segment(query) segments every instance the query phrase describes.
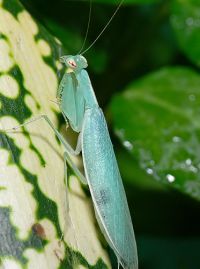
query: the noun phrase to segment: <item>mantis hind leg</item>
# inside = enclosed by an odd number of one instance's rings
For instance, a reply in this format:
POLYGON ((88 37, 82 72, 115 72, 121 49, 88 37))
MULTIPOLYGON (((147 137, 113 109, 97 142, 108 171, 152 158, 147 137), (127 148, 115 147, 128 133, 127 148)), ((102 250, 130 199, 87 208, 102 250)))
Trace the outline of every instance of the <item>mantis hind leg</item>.
POLYGON ((64 152, 64 176, 66 188, 66 198, 65 205, 67 210, 66 214, 68 217, 68 221, 65 222, 64 228, 61 236, 59 240, 59 245, 64 240, 65 232, 66 234, 68 227, 69 222, 74 232, 76 245, 78 248, 78 242, 76 238, 75 228, 70 214, 69 200, 68 187, 68 182, 67 163, 69 163, 68 154, 67 152, 64 152))
MULTIPOLYGON (((64 156, 65 167, 67 162, 72 169, 76 175, 81 181, 83 184, 87 184, 87 180, 86 179, 80 171, 73 162, 70 157, 67 151, 66 153, 65 151, 64 156)), ((65 179, 65 180, 67 184, 66 177, 65 179)))

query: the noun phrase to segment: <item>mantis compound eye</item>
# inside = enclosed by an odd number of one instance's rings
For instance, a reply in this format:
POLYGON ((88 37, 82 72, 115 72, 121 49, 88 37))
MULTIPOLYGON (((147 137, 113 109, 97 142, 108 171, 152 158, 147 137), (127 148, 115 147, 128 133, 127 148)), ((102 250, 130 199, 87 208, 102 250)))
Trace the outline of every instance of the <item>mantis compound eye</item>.
POLYGON ((72 68, 76 68, 77 66, 76 62, 72 59, 69 59, 67 63, 68 63, 68 65, 72 68))

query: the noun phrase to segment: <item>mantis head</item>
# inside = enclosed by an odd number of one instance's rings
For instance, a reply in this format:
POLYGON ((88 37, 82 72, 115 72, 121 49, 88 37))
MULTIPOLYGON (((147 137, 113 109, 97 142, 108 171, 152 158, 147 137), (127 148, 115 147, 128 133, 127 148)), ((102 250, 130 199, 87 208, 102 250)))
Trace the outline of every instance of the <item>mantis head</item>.
POLYGON ((86 58, 81 55, 77 55, 73 56, 71 55, 68 55, 60 57, 60 61, 66 65, 66 66, 74 71, 77 71, 87 67, 88 66, 86 58))

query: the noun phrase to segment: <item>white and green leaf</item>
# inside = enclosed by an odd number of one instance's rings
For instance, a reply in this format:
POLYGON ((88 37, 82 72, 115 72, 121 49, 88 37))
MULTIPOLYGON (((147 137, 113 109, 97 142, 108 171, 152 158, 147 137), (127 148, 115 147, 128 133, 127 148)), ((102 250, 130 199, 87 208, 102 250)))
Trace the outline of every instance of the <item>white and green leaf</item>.
MULTIPOLYGON (((69 179, 69 213, 67 209, 66 189, 64 174, 63 150, 52 131, 42 119, 27 125, 16 131, 0 135, 0 259, 1 263, 0 268, 85 268, 110 268, 108 257, 99 240, 93 211, 89 197, 84 193, 78 179, 73 175, 73 171, 68 171, 69 179)), ((56 93, 58 86, 58 74, 62 73, 61 66, 58 61, 62 48, 61 44, 42 27, 38 24, 17 0, 0 0, 0 129, 7 129, 21 124, 37 115, 46 114, 58 128, 58 106, 50 100, 55 100, 56 93)), ((79 165, 78 160, 74 160, 79 165)))

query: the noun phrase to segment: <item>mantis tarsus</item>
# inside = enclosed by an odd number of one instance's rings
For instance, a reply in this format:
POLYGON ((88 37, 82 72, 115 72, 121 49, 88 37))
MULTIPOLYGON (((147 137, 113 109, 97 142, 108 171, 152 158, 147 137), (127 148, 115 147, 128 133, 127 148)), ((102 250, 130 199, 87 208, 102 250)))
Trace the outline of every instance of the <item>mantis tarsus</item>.
MULTIPOLYGON (((115 253, 119 263, 125 269, 137 269, 138 265, 137 250, 133 228, 129 210, 125 193, 117 163, 111 140, 109 134, 103 112, 99 106, 87 72, 85 69, 87 66, 87 60, 80 54, 74 56, 70 55, 61 57, 61 61, 68 67, 68 71, 64 74, 59 87, 57 96, 60 109, 66 121, 68 121, 73 130, 80 133, 75 151, 55 128, 47 116, 42 114, 42 116, 54 131, 58 138, 64 146, 65 150, 64 158, 84 184, 88 184, 91 194, 98 223, 108 243, 115 253), (85 175, 85 178, 71 160, 68 153, 76 155, 82 152, 85 175)), ((66 180, 67 178, 67 172, 65 171, 66 180)))

